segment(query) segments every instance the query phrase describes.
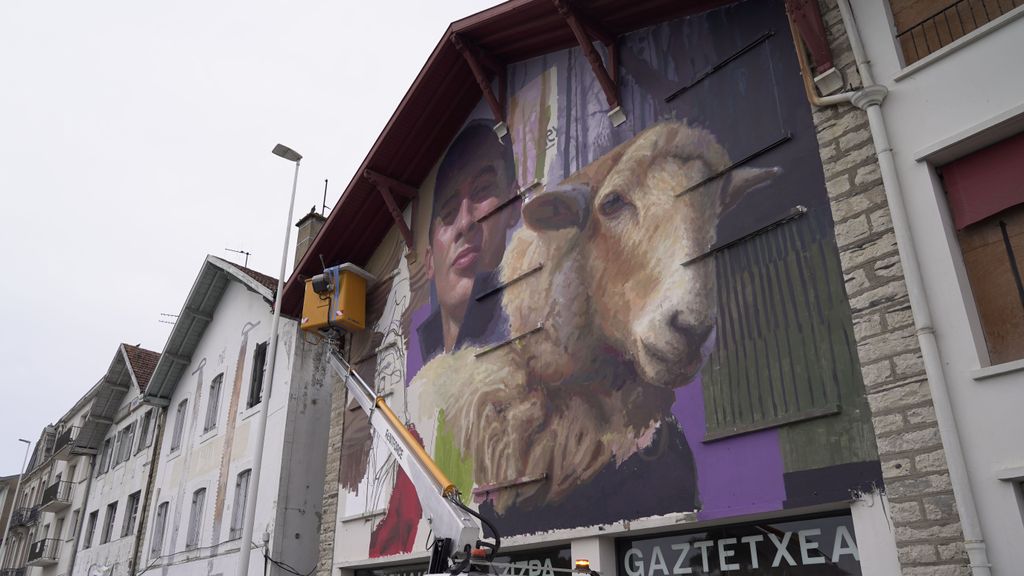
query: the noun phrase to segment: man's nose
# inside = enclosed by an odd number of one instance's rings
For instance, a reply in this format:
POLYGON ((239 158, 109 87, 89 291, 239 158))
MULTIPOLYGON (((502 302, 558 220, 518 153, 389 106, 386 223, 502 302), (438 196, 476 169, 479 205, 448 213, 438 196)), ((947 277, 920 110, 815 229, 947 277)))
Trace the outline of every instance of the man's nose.
POLYGON ((456 219, 455 225, 458 232, 464 234, 474 228, 477 224, 477 215, 475 214, 474 205, 468 198, 462 198, 459 204, 459 208, 456 219))

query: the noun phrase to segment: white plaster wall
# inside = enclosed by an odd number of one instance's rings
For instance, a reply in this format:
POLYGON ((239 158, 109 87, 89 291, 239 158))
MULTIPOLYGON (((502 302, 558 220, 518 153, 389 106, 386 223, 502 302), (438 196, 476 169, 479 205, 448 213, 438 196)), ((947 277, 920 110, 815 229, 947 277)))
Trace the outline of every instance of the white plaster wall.
MULTIPOLYGON (((984 534, 996 575, 1014 573, 1024 559, 1024 550, 1017 543, 1024 541, 1024 526, 1012 484, 999 478, 1003 470, 1024 465, 1024 420, 1018 416, 1024 403, 1024 371, 1015 370, 983 379, 975 379, 971 373, 988 365, 983 335, 979 331, 973 301, 943 192, 930 162, 918 159, 922 152, 956 140, 995 117, 1012 114, 1024 106, 1024 72, 1020 61, 1024 48, 1024 8, 1018 8, 1005 25, 922 68, 898 78, 901 69, 885 0, 856 0, 853 7, 877 81, 890 90, 882 106, 906 203, 915 246, 918 250, 935 327, 984 534)), ((976 145, 963 141, 956 155, 966 154, 976 145)))
MULTIPOLYGON (((93 511, 99 511, 97 529, 90 548, 78 550, 72 576, 92 576, 102 569, 109 569, 105 576, 128 576, 134 542, 141 527, 143 508, 147 493, 147 485, 153 451, 152 446, 138 450, 141 432, 141 421, 147 410, 153 410, 150 425, 151 442, 155 441, 155 431, 160 409, 140 404, 132 410, 132 405, 140 396, 138 389, 132 387, 124 397, 117 412, 118 417, 108 430, 106 438, 115 439, 119 431, 134 421, 137 425, 131 455, 127 461, 112 465, 107 472, 93 479, 85 509, 86 516, 93 511), (121 533, 128 509, 128 496, 137 491, 141 492, 135 528, 131 533, 122 538, 121 533), (107 504, 118 502, 114 526, 110 541, 105 544, 100 543, 102 525, 105 519, 107 504)), ((84 495, 85 484, 81 484, 81 489, 84 495)))
MULTIPOLYGON (((269 340, 272 316, 270 307, 264 298, 231 281, 187 369, 172 394, 159 453, 159 461, 142 548, 140 567, 152 566, 151 571, 166 575, 216 574, 233 572, 240 544, 238 539, 228 539, 238 472, 251 468, 256 441, 253 431, 260 405, 246 408, 253 355, 256 345, 269 340), (225 450, 232 389, 235 385, 240 351, 243 361, 238 385, 240 389, 232 447, 225 478, 224 503, 219 532, 213 533, 218 479, 225 450), (185 547, 193 491, 201 488, 207 489, 199 547, 186 552, 185 547), (220 373, 224 374, 216 429, 203 433, 209 383, 220 373), (165 501, 170 503, 161 559, 149 553, 157 507, 165 501), (186 398, 190 401, 180 449, 170 451, 178 403, 186 398), (202 379, 197 382, 201 367, 202 379)), ((273 389, 270 399, 264 456, 257 502, 254 540, 260 544, 264 530, 274 534, 285 420, 289 396, 292 341, 295 329, 294 322, 282 318, 273 389)), ((253 551, 249 574, 262 574, 262 553, 253 551)), ((264 382, 264 401, 268 401, 266 391, 268 374, 264 382)), ((253 496, 256 487, 250 486, 249 497, 253 496)))

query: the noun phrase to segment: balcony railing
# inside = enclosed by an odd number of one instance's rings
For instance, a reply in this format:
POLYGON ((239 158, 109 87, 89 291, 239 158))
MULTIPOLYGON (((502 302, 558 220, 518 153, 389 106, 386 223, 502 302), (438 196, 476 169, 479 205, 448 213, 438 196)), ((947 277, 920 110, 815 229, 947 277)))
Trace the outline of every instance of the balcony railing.
POLYGON ((55 538, 47 538, 33 543, 29 552, 27 566, 43 566, 55 564, 59 560, 60 544, 60 540, 55 538))
POLYGON ((0 570, 0 576, 25 576, 26 572, 25 566, 20 568, 7 568, 0 570))
POLYGON ((64 431, 57 437, 54 448, 54 454, 57 459, 64 460, 71 456, 71 452, 74 447, 80 431, 80 427, 74 426, 64 428, 64 431))
POLYGON ((1024 5, 1024 0, 961 0, 953 3, 943 2, 946 6, 899 32, 896 37, 902 48, 905 64, 909 65, 951 43, 1020 6, 1024 5))
POLYGON ((32 526, 38 521, 40 513, 38 507, 22 507, 15 510, 12 515, 10 523, 11 529, 15 528, 32 526))
POLYGON ((71 504, 73 488, 73 483, 69 481, 60 481, 53 484, 46 489, 43 493, 40 508, 41 512, 55 512, 63 509, 71 504))

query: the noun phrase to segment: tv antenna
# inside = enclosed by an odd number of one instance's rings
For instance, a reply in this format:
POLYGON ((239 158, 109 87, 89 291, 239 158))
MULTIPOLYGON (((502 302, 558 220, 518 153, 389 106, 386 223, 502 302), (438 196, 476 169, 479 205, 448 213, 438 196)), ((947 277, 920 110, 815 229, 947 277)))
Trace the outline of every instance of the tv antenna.
POLYGON ((321 215, 324 216, 327 209, 326 203, 326 199, 328 186, 328 179, 324 179, 324 189, 321 215))
POLYGON ((175 320, 170 320, 160 319, 159 322, 172 325, 176 324, 176 319, 180 316, 176 314, 163 313, 159 313, 161 317, 170 318, 174 318, 175 320))
POLYGON ((241 254, 245 256, 245 260, 244 267, 248 268, 248 258, 252 253, 242 250, 238 250, 227 248, 224 250, 231 252, 241 254))

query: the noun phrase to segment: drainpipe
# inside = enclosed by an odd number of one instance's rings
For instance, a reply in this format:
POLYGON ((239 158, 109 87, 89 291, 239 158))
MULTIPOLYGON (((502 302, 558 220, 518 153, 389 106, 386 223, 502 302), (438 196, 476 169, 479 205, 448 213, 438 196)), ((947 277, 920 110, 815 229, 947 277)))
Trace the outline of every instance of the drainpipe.
POLYGON ((146 526, 149 520, 148 516, 151 504, 153 487, 155 483, 159 457, 158 448, 162 443, 164 428, 166 420, 166 410, 159 407, 152 408, 154 414, 153 423, 154 428, 152 444, 150 448, 150 467, 143 496, 130 558, 128 568, 128 576, 135 576, 139 565, 139 559, 144 538, 146 526))
POLYGON ((88 476, 86 484, 85 492, 78 521, 78 525, 75 529, 76 536, 70 559, 68 571, 73 576, 74 572, 74 566, 82 535, 82 530, 87 512, 88 501, 95 470, 96 459, 96 455, 91 455, 90 460, 88 476))
MULTIPOLYGON (((991 576, 991 568, 969 477, 935 334, 931 312, 929 308, 918 258, 912 238, 901 186, 880 105, 888 93, 884 86, 875 84, 854 17, 849 0, 837 0, 863 86, 860 90, 830 97, 810 98, 812 103, 819 106, 847 101, 866 112, 890 212, 919 343, 942 441, 945 448, 949 473, 964 536, 964 542, 973 576, 991 576)), ((807 88, 806 56, 798 43, 797 51, 807 88)))

